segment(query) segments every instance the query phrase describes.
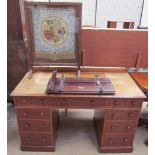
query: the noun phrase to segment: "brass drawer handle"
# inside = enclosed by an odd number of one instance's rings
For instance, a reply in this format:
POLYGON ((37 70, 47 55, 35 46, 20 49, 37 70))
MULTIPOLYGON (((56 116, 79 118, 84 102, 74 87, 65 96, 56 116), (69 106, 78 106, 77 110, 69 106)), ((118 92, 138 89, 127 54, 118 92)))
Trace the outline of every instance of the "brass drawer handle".
POLYGON ((43 129, 47 126, 45 124, 41 124, 41 128, 43 129))
POLYGON ((124 141, 126 144, 128 141, 128 140, 125 136, 124 141))
POLYGON ((30 136, 29 138, 28 136, 26 139, 27 142, 30 142, 31 140, 30 136))
POLYGON ((135 106, 134 105, 136 104, 135 101, 131 101, 131 105, 135 106))
POLYGON ((62 104, 67 104, 67 100, 64 99, 60 102, 62 102, 62 104))
POLYGON ((43 103, 44 100, 43 99, 39 99, 39 103, 43 103))
POLYGON ((110 128, 112 131, 114 129, 114 125, 111 125, 110 128))
POLYGON ((44 116, 44 112, 42 112, 41 111, 40 116, 44 116))
POLYGON ((29 128, 30 126, 29 122, 28 124, 27 122, 25 125, 25 128, 29 128))
POLYGON ((114 106, 118 106, 118 101, 115 101, 113 102, 114 106))
POLYGON ((46 137, 42 137, 42 141, 45 142, 47 140, 46 137))
POLYGON ((112 141, 113 142, 111 138, 108 139, 110 145, 111 143, 112 145, 112 141))
POLYGON ((128 113, 129 118, 132 118, 133 117, 133 113, 128 113))
POLYGON ((27 117, 28 116, 28 112, 24 111, 23 115, 25 116, 23 117, 27 117))
POLYGON ((23 98, 22 103, 26 103, 26 100, 24 99, 23 98))
POLYGON ((95 103, 95 100, 92 99, 91 102, 94 106, 95 103))
POLYGON ((128 125, 126 126, 127 130, 130 129, 130 126, 128 125))

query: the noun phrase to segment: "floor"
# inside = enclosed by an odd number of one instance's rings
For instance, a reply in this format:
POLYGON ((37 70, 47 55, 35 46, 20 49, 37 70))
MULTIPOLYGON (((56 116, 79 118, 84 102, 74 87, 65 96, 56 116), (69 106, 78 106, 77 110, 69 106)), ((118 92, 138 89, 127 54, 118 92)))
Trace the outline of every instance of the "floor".
MULTIPOLYGON (((93 115, 93 110, 70 110, 69 109, 68 114, 66 118, 64 114, 64 110, 60 110, 60 124, 57 137, 56 146, 56 151, 54 152, 28 152, 20 151, 20 149, 19 144, 20 144, 16 120, 14 108, 9 102, 8 107, 8 131, 7 129, 8 136, 7 138, 8 142, 7 147, 8 145, 8 155, 100 155, 102 154, 98 152, 97 147, 97 142, 92 121, 93 115)), ((147 137, 147 129, 144 127, 138 127, 136 133, 136 135, 134 143, 134 151, 131 153, 121 153, 120 155, 147 155, 148 153, 148 149, 146 145, 143 143, 146 141, 147 137)), ((142 114, 146 115, 147 113, 146 103, 142 106, 144 107, 142 113, 142 114)), ((111 155, 113 154, 111 153, 103 153, 106 155, 111 155)), ((113 155, 118 155, 120 154, 118 153, 114 153, 113 155)))

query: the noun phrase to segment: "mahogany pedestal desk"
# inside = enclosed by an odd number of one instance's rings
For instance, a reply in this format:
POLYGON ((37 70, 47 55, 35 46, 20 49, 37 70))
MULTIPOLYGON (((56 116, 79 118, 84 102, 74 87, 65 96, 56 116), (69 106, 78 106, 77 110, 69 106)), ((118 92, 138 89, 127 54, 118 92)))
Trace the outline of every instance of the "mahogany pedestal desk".
MULTIPOLYGON (((95 109, 94 116, 94 123, 99 146, 98 145, 99 152, 133 152, 133 143, 138 120, 143 100, 144 100, 145 96, 142 91, 141 91, 127 72, 128 71, 110 71, 94 72, 81 71, 80 77, 94 77, 96 73, 100 75, 100 77, 106 77, 110 78, 114 87, 116 92, 115 95, 78 95, 56 94, 46 95, 45 92, 46 86, 51 75, 51 72, 35 72, 30 80, 27 73, 25 76, 17 86, 11 95, 13 96, 15 106, 18 125, 21 143, 21 150, 28 151, 55 151, 56 135, 57 124, 59 116, 59 108, 72 109, 95 109)), ((78 73, 74 72, 64 72, 64 77, 76 77, 78 73)), ((62 76, 59 73, 58 76, 62 76)))

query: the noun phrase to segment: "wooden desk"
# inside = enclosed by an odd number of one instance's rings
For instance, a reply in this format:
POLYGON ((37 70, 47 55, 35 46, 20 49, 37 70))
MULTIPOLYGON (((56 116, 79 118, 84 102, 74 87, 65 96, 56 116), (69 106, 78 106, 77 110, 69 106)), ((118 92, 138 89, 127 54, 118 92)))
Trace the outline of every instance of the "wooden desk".
MULTIPOLYGON (((77 109, 95 109, 94 118, 94 122, 96 129, 97 137, 99 144, 99 152, 132 152, 133 148, 133 143, 138 120, 139 113, 141 109, 142 103, 145 96, 141 90, 137 86, 133 80, 130 76, 126 71, 116 72, 110 71, 102 72, 87 72, 83 71, 80 75, 82 77, 94 77, 96 73, 97 73, 102 77, 106 76, 110 78, 116 91, 116 95, 51 95, 47 95, 44 93, 48 81, 52 73, 46 72, 35 72, 32 77, 32 79, 28 79, 28 75, 27 73, 12 93, 16 110, 16 114, 21 142, 21 150, 32 151, 55 151, 55 145, 56 127, 59 119, 59 110, 57 110, 61 108, 70 109, 72 108, 77 109)), ((74 77, 78 75, 74 72, 65 72, 63 76, 74 77)), ((60 76, 62 75, 58 74, 60 76)))
POLYGON ((131 75, 131 76, 137 84, 145 94, 147 97, 148 95, 148 72, 134 72, 129 74, 131 75))

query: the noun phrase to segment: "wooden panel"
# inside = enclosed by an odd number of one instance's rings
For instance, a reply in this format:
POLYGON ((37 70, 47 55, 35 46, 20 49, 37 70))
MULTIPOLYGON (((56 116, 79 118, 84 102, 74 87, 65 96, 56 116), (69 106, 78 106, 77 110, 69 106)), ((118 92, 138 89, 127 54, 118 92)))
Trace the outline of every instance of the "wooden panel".
POLYGON ((8 83, 7 87, 8 93, 7 91, 8 95, 8 100, 11 100, 10 95, 10 94, 22 78, 27 71, 27 63, 25 51, 24 42, 22 41, 16 41, 14 42, 10 42, 8 43, 7 56, 7 67, 8 65, 7 74, 7 79, 8 77, 7 83, 8 83))
POLYGON ((139 114, 139 110, 125 110, 127 111, 121 110, 116 110, 118 111, 114 110, 108 110, 110 111, 107 110, 105 114, 105 118, 107 121, 111 121, 116 120, 114 121, 119 120, 125 120, 129 121, 130 120, 134 120, 134 121, 138 118, 139 114))
POLYGON ((52 137, 50 136, 52 136, 49 132, 48 134, 46 133, 47 134, 43 133, 25 133, 21 134, 21 145, 32 146, 48 146, 52 145, 53 141, 52 143, 52 137))
POLYGON ((16 108, 16 113, 18 118, 21 119, 50 119, 50 113, 49 109, 44 109, 42 108, 40 109, 36 108, 38 109, 34 108, 35 109, 31 108, 23 108, 19 109, 21 108, 16 108))
POLYGON ((119 147, 131 146, 133 141, 133 135, 129 134, 113 134, 105 136, 104 143, 103 141, 103 145, 108 147, 112 147, 121 146, 119 147))
POLYGON ((44 121, 46 120, 42 121, 25 119, 23 120, 24 119, 18 121, 19 123, 19 127, 21 132, 29 131, 34 132, 50 132, 51 126, 51 122, 48 120, 44 121))
POLYGON ((82 39, 83 60, 83 65, 90 66, 96 66, 117 67, 135 67, 136 65, 137 58, 140 51, 142 51, 142 56, 139 67, 147 67, 148 65, 148 33, 147 31, 135 30, 122 30, 92 29, 83 29, 82 32, 82 36, 81 41, 82 39))
POLYGON ((105 126, 105 131, 109 133, 127 133, 134 132, 134 131, 136 127, 136 120, 135 122, 133 121, 129 122, 124 122, 126 123, 122 122, 107 122, 105 126))
POLYGON ((107 26, 107 28, 116 28, 117 24, 117 22, 115 21, 108 21, 107 26))
POLYGON ((23 36, 22 35, 22 29, 20 15, 19 0, 7 0, 7 32, 8 30, 7 37, 8 41, 17 40, 22 40, 23 36))
POLYGON ((129 29, 130 27, 130 22, 124 22, 123 25, 124 30, 125 29, 129 29))
POLYGON ((19 0, 8 0, 7 7, 7 47, 8 47, 7 52, 7 58, 8 56, 7 63, 8 67, 7 72, 8 84, 7 86, 8 92, 7 91, 8 96, 8 101, 10 101, 12 100, 10 96, 10 94, 15 87, 16 86, 27 71, 27 64, 25 48, 23 38, 21 22, 20 13, 19 0))

